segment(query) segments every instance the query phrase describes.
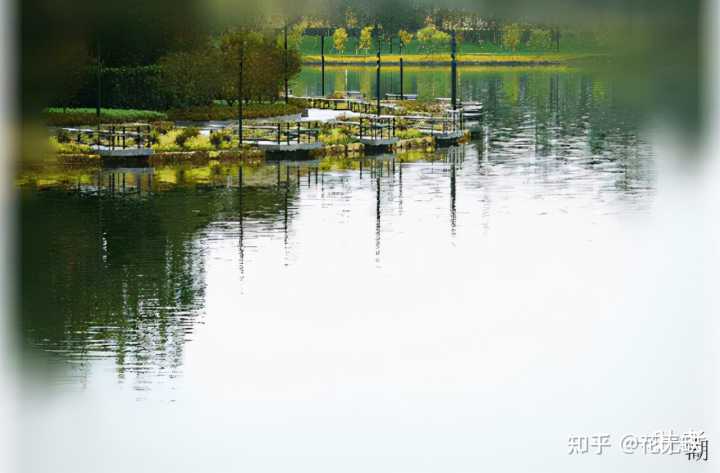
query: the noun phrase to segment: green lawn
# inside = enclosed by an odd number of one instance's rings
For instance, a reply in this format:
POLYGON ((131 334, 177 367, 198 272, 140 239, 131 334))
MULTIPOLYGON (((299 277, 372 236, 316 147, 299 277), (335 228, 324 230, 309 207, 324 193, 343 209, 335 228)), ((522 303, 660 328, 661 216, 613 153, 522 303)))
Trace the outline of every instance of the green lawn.
MULTIPOLYGON (((237 119, 238 110, 236 105, 215 104, 208 106, 198 106, 179 109, 174 109, 164 112, 145 110, 123 109, 101 109, 101 120, 102 124, 115 123, 149 122, 169 120, 174 121, 200 121, 237 119)), ((96 124, 96 110, 92 108, 48 108, 43 113, 43 119, 46 124, 52 126, 70 126, 96 124)), ((256 103, 246 104, 244 108, 244 117, 249 119, 256 118, 262 118, 301 113, 304 108, 304 104, 291 100, 289 104, 279 103, 256 103)))
MULTIPOLYGON (((92 124, 97 121, 95 108, 49 108, 43 111, 43 118, 48 125, 55 126, 68 126, 75 125, 92 124)), ((101 123, 124 123, 142 121, 154 121, 165 120, 167 117, 165 113, 155 111, 128 109, 101 109, 101 123)))
MULTIPOLYGON (((237 105, 214 104, 210 106, 201 106, 182 109, 175 109, 167 111, 168 119, 174 121, 198 121, 221 120, 228 120, 237 119, 238 115, 238 109, 237 105)), ((277 103, 252 103, 244 105, 243 114, 244 118, 250 119, 257 118, 264 118, 301 113, 305 107, 300 103, 292 100, 287 105, 281 102, 277 103)))

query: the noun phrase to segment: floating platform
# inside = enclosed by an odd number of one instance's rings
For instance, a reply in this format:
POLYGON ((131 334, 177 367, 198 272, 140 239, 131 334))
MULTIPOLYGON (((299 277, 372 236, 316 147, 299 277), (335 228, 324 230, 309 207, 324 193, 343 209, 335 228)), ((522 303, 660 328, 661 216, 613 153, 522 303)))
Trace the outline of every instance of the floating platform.
POLYGON ((364 145, 366 155, 367 154, 372 154, 383 153, 391 151, 393 146, 399 142, 399 139, 396 137, 391 137, 389 138, 378 139, 368 138, 359 138, 358 141, 364 145))
POLYGON ((484 132, 483 126, 481 122, 465 122, 465 129, 469 132, 472 139, 480 138, 483 136, 484 132))
POLYGON ((287 152, 310 151, 319 149, 322 147, 322 143, 318 142, 312 143, 292 143, 288 144, 284 143, 266 143, 260 142, 256 145, 261 149, 267 152, 287 152))
POLYGON ((458 144, 465 136, 465 131, 452 131, 454 132, 438 133, 432 133, 432 136, 435 138, 437 147, 443 147, 452 146, 458 144))
POLYGON ((127 148, 123 149, 102 147, 95 146, 94 148, 102 158, 147 158, 153 154, 154 152, 152 148, 127 148))
POLYGON ((385 93, 385 98, 389 100, 404 100, 413 101, 417 100, 418 96, 417 94, 403 94, 401 97, 401 94, 391 93, 385 93))
POLYGON ((103 167, 108 168, 115 168, 121 166, 142 167, 147 166, 149 159, 154 153, 153 148, 136 148, 114 149, 101 146, 99 147, 95 146, 94 148, 100 156, 102 161, 103 167))
POLYGON ((313 143, 292 143, 288 144, 266 143, 258 143, 258 147, 266 152, 266 159, 271 161, 278 160, 303 160, 314 159, 313 152, 322 148, 322 143, 318 142, 313 143))
POLYGON ((463 109, 463 116, 465 120, 480 119, 483 117, 483 110, 482 108, 478 109, 473 108, 471 109, 463 109))

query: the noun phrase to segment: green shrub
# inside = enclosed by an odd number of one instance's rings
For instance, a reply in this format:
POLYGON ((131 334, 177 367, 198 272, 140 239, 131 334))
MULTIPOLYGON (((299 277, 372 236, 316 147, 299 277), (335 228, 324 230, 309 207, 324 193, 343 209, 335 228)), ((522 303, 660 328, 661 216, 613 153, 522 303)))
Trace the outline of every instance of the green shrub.
POLYGON ((396 112, 401 115, 407 113, 411 114, 414 113, 440 113, 444 106, 437 101, 417 100, 412 101, 410 100, 396 102, 401 108, 396 112))
POLYGON ((212 145, 217 149, 221 149, 225 145, 232 142, 233 135, 227 130, 220 130, 215 132, 211 133, 209 140, 212 145))
POLYGON ((176 137, 181 133, 181 129, 174 129, 169 131, 165 134, 160 134, 157 136, 158 140, 157 143, 153 144, 153 149, 157 152, 170 152, 181 151, 182 149, 176 142, 176 137))
POLYGON ((184 143, 183 148, 192 151, 213 151, 214 148, 210 142, 208 136, 199 134, 188 138, 184 143))
POLYGON ((161 134, 159 129, 155 128, 153 128, 150 133, 149 140, 151 145, 154 145, 159 143, 160 137, 161 134))
POLYGON ((322 143, 328 145, 334 145, 347 144, 352 142, 352 137, 348 135, 344 129, 338 128, 333 128, 327 131, 323 131, 320 135, 319 138, 322 143))
POLYGON ((70 142, 70 135, 68 131, 64 129, 59 129, 57 133, 57 141, 60 143, 66 143, 70 142))
POLYGON ((91 146, 83 144, 65 143, 60 143, 56 137, 50 137, 49 142, 49 147, 51 151, 57 154, 76 154, 91 153, 91 146))
POLYGON ((188 127, 181 130, 179 134, 175 138, 175 142, 179 147, 184 147, 186 142, 191 138, 197 137, 200 133, 199 129, 194 127, 188 127))
POLYGON ((402 130, 396 131, 396 136, 401 139, 414 139, 423 137, 424 135, 420 130, 414 129, 404 129, 406 130, 402 130))

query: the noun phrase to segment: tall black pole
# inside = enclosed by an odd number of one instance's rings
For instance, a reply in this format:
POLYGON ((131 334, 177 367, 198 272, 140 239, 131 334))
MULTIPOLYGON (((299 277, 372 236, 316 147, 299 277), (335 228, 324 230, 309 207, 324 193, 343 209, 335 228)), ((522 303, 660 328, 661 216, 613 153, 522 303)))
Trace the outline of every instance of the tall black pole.
POLYGON ((556 27, 555 33, 556 47, 556 51, 559 52, 560 50, 560 31, 559 27, 556 27))
POLYGON ((288 43, 287 20, 284 26, 284 85, 285 103, 288 104, 288 43))
POLYGON ((325 96, 325 66, 324 43, 324 31, 321 35, 321 83, 322 81, 321 88, 321 94, 324 98, 325 96))
POLYGON ((381 64, 381 47, 380 36, 378 26, 376 22, 375 28, 377 36, 377 44, 378 42, 376 69, 376 89, 377 111, 377 116, 381 115, 380 106, 381 100, 380 96, 381 64))
POLYGON ((456 34, 454 30, 451 33, 451 76, 452 98, 452 109, 455 110, 457 109, 457 72, 456 49, 456 34))
POLYGON ((97 143, 99 147, 100 141, 101 115, 101 102, 102 94, 101 96, 102 74, 101 51, 101 45, 99 33, 97 38, 96 55, 96 67, 97 95, 96 110, 97 132, 97 143))
POLYGON ((404 63, 402 53, 402 49, 403 43, 401 38, 399 46, 400 56, 399 62, 400 60, 400 99, 404 101, 404 63))
POLYGON ((456 229, 456 166, 455 159, 453 156, 453 160, 451 166, 450 186, 451 202, 450 222, 451 224, 451 234, 455 237, 456 229))
POLYGON ((244 77, 244 50, 245 46, 244 42, 244 38, 241 38, 239 57, 239 69, 238 92, 238 127, 239 147, 241 147, 243 143, 243 99, 244 77))

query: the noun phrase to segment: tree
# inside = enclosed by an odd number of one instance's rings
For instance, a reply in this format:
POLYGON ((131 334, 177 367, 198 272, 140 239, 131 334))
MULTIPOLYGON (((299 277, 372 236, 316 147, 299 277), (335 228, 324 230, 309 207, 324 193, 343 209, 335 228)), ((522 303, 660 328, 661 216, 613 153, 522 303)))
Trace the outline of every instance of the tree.
POLYGON ((432 39, 434 50, 440 50, 448 46, 450 42, 451 38, 450 34, 443 31, 437 30, 434 34, 432 39))
POLYGON ((429 54, 433 54, 440 48, 449 43, 450 39, 450 35, 447 33, 437 29, 434 24, 429 24, 429 25, 419 30, 416 35, 424 50, 429 54))
POLYGON ((345 18, 345 25, 346 25, 348 29, 353 29, 357 27, 358 22, 357 17, 351 8, 347 8, 345 18))
POLYGON ((530 35, 527 46, 531 49, 538 50, 549 50, 552 45, 552 39, 550 31, 543 29, 537 28, 531 29, 530 35))
POLYGON ((403 29, 401 29, 398 33, 399 39, 400 37, 400 42, 401 46, 406 48, 409 45, 413 38, 413 34, 403 29))
MULTIPOLYGON (((270 32, 242 31, 227 31, 220 37, 219 46, 222 65, 222 98, 231 101, 238 99, 239 60, 242 46, 243 66, 243 82, 242 99, 246 101, 253 100, 277 100, 286 72, 284 67, 285 61, 284 47, 279 46, 275 37, 270 32)), ((288 67, 287 74, 289 81, 300 72, 300 56, 297 48, 289 48, 288 55, 288 67)))
POLYGON ((435 26, 431 24, 417 31, 416 36, 417 40, 420 42, 422 49, 429 53, 431 46, 432 38, 435 31, 435 26))
POLYGON ((308 22, 303 20, 296 23, 292 25, 289 30, 288 35, 288 42, 289 48, 294 49, 300 49, 301 44, 303 36, 308 26, 308 22))
POLYGON ((180 107, 185 107, 201 105, 208 105, 221 94, 222 63, 216 49, 210 48, 172 53, 160 59, 162 87, 168 95, 171 106, 180 107))
POLYGON ((364 51, 367 56, 368 52, 372 47, 372 36, 374 28, 373 26, 365 26, 361 31, 359 39, 359 49, 364 51))
POLYGON ((340 27, 335 30, 333 34, 333 42, 334 48, 342 54, 344 52, 348 36, 347 32, 344 28, 340 27))
POLYGON ((503 46, 508 49, 515 51, 517 51, 521 44, 523 31, 521 26, 517 23, 514 23, 503 26, 503 46))

